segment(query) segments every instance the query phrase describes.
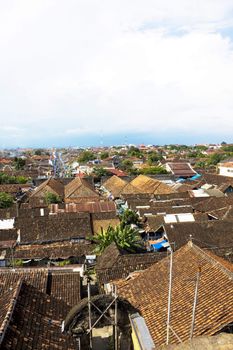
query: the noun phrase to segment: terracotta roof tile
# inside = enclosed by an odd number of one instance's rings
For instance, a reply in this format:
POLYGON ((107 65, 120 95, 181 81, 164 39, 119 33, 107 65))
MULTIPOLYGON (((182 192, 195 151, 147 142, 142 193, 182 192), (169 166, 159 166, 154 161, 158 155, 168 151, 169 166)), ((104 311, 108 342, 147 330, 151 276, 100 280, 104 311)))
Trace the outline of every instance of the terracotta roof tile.
MULTIPOLYGON (((214 335, 228 324, 233 322, 233 275, 231 271, 213 257, 211 257, 198 247, 192 244, 187 244, 173 254, 173 271, 171 307, 171 325, 182 341, 189 339, 195 288, 198 268, 201 268, 200 281, 198 291, 198 301, 196 309, 196 313, 194 333, 194 337, 202 335, 214 335)), ((169 274, 169 257, 160 261, 141 273, 132 280, 117 289, 119 296, 125 298, 138 308, 145 320, 156 346, 160 346, 166 344, 166 329, 168 288, 169 274)), ((170 343, 177 343, 177 338, 170 332, 170 343)))

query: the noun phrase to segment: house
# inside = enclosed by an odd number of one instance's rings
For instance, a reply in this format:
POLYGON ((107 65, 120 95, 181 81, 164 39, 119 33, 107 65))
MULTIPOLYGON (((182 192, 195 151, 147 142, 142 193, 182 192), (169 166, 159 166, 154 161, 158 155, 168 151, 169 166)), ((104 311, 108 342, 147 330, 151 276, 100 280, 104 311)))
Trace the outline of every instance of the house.
POLYGON ((233 262, 233 222, 231 218, 226 220, 216 220, 188 222, 184 222, 168 223, 155 227, 154 234, 159 233, 161 237, 165 237, 175 250, 180 248, 184 245, 191 239, 192 239, 194 243, 202 248, 211 250, 217 255, 229 261, 233 262))
POLYGON ((92 186, 86 180, 82 178, 76 177, 75 179, 68 183, 65 187, 65 202, 67 203, 71 203, 92 202, 99 201, 100 198, 98 194, 92 186))
POLYGON ((221 162, 217 165, 219 175, 224 176, 233 177, 233 160, 232 158, 221 162))
POLYGON ((62 183, 57 179, 50 177, 49 179, 45 181, 34 190, 31 194, 29 198, 29 203, 32 205, 41 204, 45 203, 45 198, 47 193, 51 193, 57 196, 62 199, 64 198, 64 187, 62 183))
POLYGON ((116 213, 116 206, 114 202, 112 201, 102 200, 104 201, 94 202, 73 203, 59 204, 51 204, 50 207, 50 212, 51 214, 60 213, 65 213, 74 212, 79 213, 83 212, 94 213, 102 213, 111 212, 116 213))
POLYGON ((115 175, 113 175, 102 184, 103 187, 108 191, 109 195, 111 195, 115 198, 119 197, 123 189, 127 184, 127 181, 126 181, 115 175))
POLYGON ((20 216, 15 219, 15 228, 17 228, 19 234, 19 238, 18 240, 19 244, 38 244, 63 241, 69 241, 73 240, 80 241, 85 241, 85 237, 92 235, 92 230, 90 217, 90 213, 61 213, 53 215, 27 216, 29 217, 20 216))
POLYGON ((189 242, 173 254, 171 298, 169 329, 167 333, 168 307, 169 273, 171 257, 166 257, 154 264, 149 268, 130 278, 113 282, 117 289, 119 297, 127 299, 130 304, 139 310, 140 314, 144 319, 156 347, 166 345, 168 335, 169 344, 176 344, 187 340, 191 337, 206 336, 211 336, 228 330, 233 321, 233 265, 220 258, 201 249, 191 242, 189 242), (198 300, 195 309, 195 320, 192 328, 192 319, 196 288, 198 288, 198 300))
POLYGON ((20 259, 25 266, 31 265, 34 266, 44 266, 48 264, 52 265, 59 261, 68 260, 72 263, 79 263, 83 264, 85 260, 85 255, 90 255, 95 247, 95 245, 87 241, 76 242, 73 240, 68 241, 63 241, 46 243, 38 244, 14 244, 13 249, 9 247, 2 249, 2 258, 5 262, 5 265, 9 266, 12 261, 12 253, 15 260, 16 259, 20 259))
POLYGON ((165 169, 169 172, 171 172, 175 177, 180 178, 187 178, 192 177, 195 175, 197 175, 196 171, 192 168, 191 164, 187 162, 167 162, 165 165, 165 169))
POLYGON ((144 175, 140 175, 138 176, 130 182, 130 186, 131 185, 138 190, 139 193, 158 194, 172 193, 175 192, 171 187, 163 182, 149 177, 144 175))

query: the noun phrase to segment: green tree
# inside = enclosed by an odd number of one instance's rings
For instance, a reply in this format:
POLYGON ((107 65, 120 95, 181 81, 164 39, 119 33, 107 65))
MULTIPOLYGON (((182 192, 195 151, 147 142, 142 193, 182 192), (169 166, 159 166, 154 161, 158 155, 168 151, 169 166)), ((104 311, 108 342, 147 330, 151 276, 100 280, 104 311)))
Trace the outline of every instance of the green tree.
POLYGON ((212 154, 209 158, 208 163, 208 165, 216 165, 221 161, 226 158, 226 155, 217 153, 212 154))
POLYGON ((123 160, 119 166, 120 169, 124 171, 131 171, 133 167, 133 162, 127 159, 126 159, 124 160, 123 160))
POLYGON ((47 205, 52 204, 61 203, 61 198, 57 195, 51 192, 47 192, 45 195, 45 201, 47 205))
POLYGON ((16 179, 17 183, 22 184, 24 184, 28 182, 28 178, 27 178, 23 176, 17 176, 16 179))
POLYGON ((139 172, 140 174, 149 175, 163 174, 167 174, 168 173, 165 168, 164 168, 160 166, 150 166, 152 167, 147 167, 139 170, 139 172))
POLYGON ((101 254, 105 249, 108 246, 113 242, 115 242, 118 247, 130 251, 128 252, 133 252, 142 247, 141 238, 137 230, 128 226, 124 226, 121 224, 114 228, 110 226, 109 226, 107 230, 104 231, 103 229, 96 235, 94 237, 90 237, 89 240, 93 240, 96 245, 96 249, 95 247, 94 252, 97 254, 101 254))
POLYGON ((0 184, 22 184, 27 183, 28 180, 29 179, 23 176, 10 176, 4 173, 0 173, 0 184))
POLYGON ((94 160, 96 158, 94 153, 90 151, 86 150, 82 152, 81 153, 78 158, 78 161, 81 163, 85 163, 89 161, 94 160))
POLYGON ((151 165, 157 163, 160 159, 161 161, 162 157, 161 154, 160 154, 156 152, 151 152, 148 156, 148 164, 151 165))
POLYGON ((233 145, 229 145, 227 146, 223 145, 222 150, 226 152, 233 152, 233 145))
POLYGON ((101 160, 103 160, 109 157, 109 153, 106 151, 105 151, 101 153, 100 156, 101 160))
POLYGON ((127 156, 134 157, 142 158, 143 156, 142 152, 139 150, 140 149, 134 146, 131 146, 128 151, 127 154, 129 155, 127 156))
POLYGON ((123 227, 128 225, 135 224, 139 224, 139 217, 137 213, 129 209, 126 209, 120 217, 121 225, 122 223, 123 227))
POLYGON ((13 202, 14 201, 12 196, 9 194, 4 192, 0 192, 0 206, 1 210, 3 208, 8 208, 12 206, 13 202))
POLYGON ((103 177, 101 176, 106 176, 108 173, 108 171, 102 167, 94 167, 93 170, 93 174, 98 178, 103 177))
POLYGON ((16 170, 22 170, 24 167, 26 163, 26 160, 22 158, 15 157, 14 159, 14 163, 16 170))
POLYGON ((42 150, 40 149, 36 149, 34 153, 36 155, 41 156, 42 154, 42 150))

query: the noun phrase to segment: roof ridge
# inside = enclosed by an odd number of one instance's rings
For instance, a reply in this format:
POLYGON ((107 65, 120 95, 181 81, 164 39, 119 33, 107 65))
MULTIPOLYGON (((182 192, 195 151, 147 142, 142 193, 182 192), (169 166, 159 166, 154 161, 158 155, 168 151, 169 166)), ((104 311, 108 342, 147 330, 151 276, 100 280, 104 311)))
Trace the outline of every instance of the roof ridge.
POLYGON ((233 279, 233 272, 221 263, 221 262, 214 258, 214 256, 211 256, 205 251, 196 245, 191 241, 189 241, 188 244, 191 248, 197 251, 197 253, 201 254, 206 260, 212 263, 213 263, 219 267, 220 267, 220 269, 232 279, 233 279))

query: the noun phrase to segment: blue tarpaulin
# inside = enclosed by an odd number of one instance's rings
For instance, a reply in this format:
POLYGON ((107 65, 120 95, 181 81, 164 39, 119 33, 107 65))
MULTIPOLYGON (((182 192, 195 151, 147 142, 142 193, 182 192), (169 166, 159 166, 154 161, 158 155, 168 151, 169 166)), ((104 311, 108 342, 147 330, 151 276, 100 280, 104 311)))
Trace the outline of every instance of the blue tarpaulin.
POLYGON ((196 174, 190 178, 188 179, 191 180, 195 180, 201 177, 201 174, 196 174))
POLYGON ((151 246, 153 249, 154 250, 159 250, 164 247, 164 244, 168 242, 165 240, 162 241, 157 243, 151 244, 151 246))

